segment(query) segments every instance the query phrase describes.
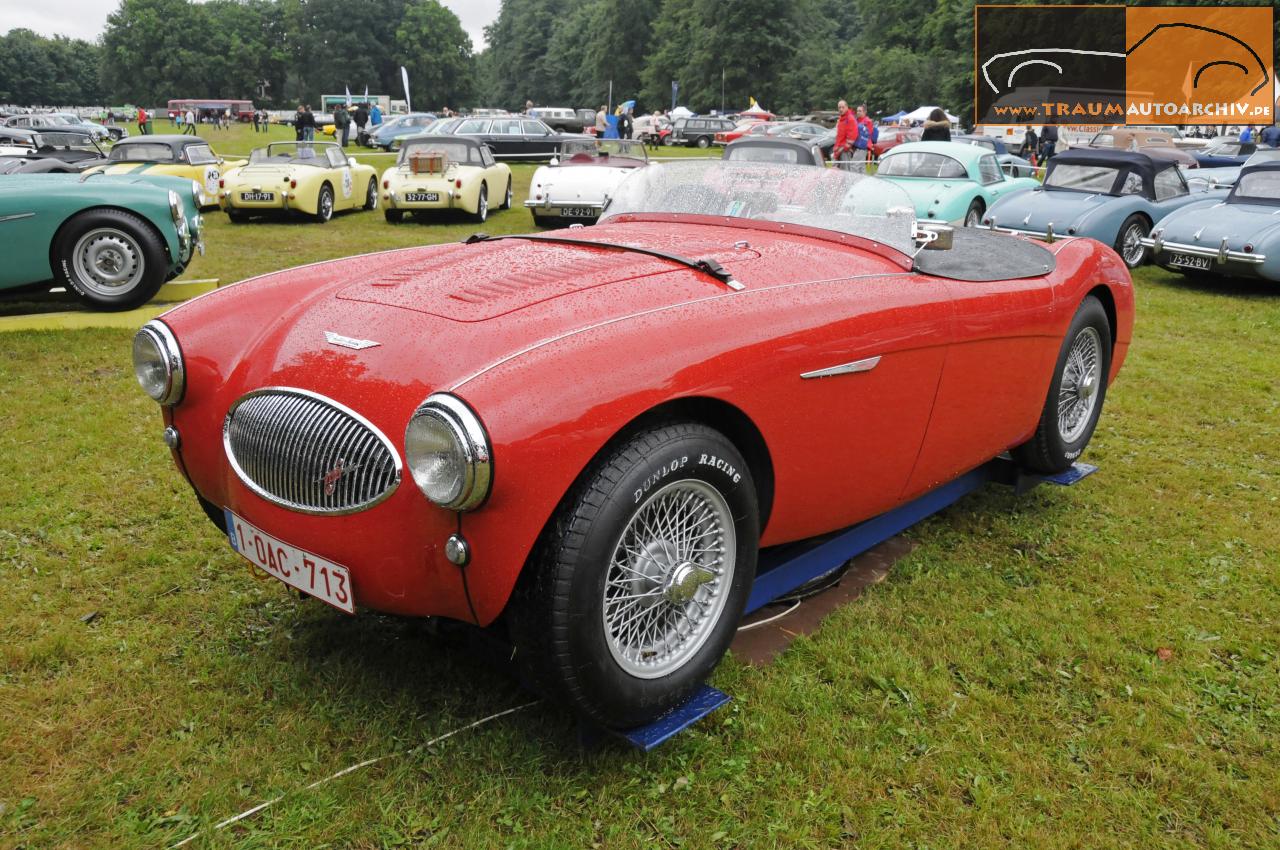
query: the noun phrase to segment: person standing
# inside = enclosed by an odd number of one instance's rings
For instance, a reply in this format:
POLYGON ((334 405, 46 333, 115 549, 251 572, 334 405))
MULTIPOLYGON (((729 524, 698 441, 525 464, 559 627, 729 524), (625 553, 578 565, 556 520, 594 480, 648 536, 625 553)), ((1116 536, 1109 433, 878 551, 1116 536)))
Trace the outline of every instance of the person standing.
POLYGON ((356 107, 354 115, 354 122, 357 128, 356 135, 357 143, 363 145, 367 143, 365 129, 369 119, 369 114, 367 104, 363 102, 356 107))
POLYGON ((924 123, 924 129, 921 136, 921 141, 942 141, 947 142, 951 141, 950 123, 944 111, 940 108, 934 108, 924 123))
POLYGON ((183 111, 179 108, 173 115, 172 119, 179 131, 179 134, 184 134, 184 120, 185 116, 183 111))
POLYGON ((1042 130, 1040 139, 1039 160, 1039 166, 1043 167, 1047 167, 1049 159, 1053 156, 1056 151, 1056 145, 1059 139, 1057 125, 1045 125, 1042 130))
POLYGON ((138 129, 140 135, 148 135, 148 128, 147 123, 148 115, 145 109, 146 108, 138 107, 136 118, 138 129))
POLYGON ((855 114, 849 107, 846 101, 842 99, 837 103, 836 137, 832 151, 832 160, 838 163, 852 161, 861 130, 855 114))
POLYGON ((253 128, 255 133, 259 132, 259 111, 255 108, 252 114, 252 120, 253 128))
POLYGON ((874 154, 872 147, 878 135, 873 121, 869 118, 865 104, 861 104, 856 108, 855 116, 859 129, 858 139, 855 143, 855 151, 854 155, 855 161, 861 161, 865 171, 874 154), (858 150, 863 151, 859 156, 858 150))
POLYGON ((370 133, 376 132, 376 131, 383 121, 383 117, 379 105, 375 102, 370 111, 370 133))
POLYGON ((316 124, 314 115, 310 109, 309 105, 304 105, 301 118, 303 122, 303 140, 308 142, 313 141, 315 136, 316 124))
POLYGON ((605 132, 607 128, 606 111, 606 106, 602 104, 596 113, 595 120, 595 128, 597 138, 604 138, 605 132))
POLYGON ((620 139, 632 139, 633 131, 634 126, 630 110, 624 110, 619 119, 618 129, 620 139))
POLYGON ((193 109, 189 107, 185 113, 184 128, 184 134, 197 135, 196 120, 196 116, 193 109))
POLYGON ((351 122, 351 118, 349 112, 344 104, 339 104, 334 112, 334 120, 336 133, 343 148, 347 147, 349 143, 349 135, 351 122))
POLYGON ((1033 128, 1030 124, 1027 128, 1021 150, 1024 157, 1029 161, 1033 168, 1037 166, 1038 159, 1037 155, 1038 137, 1033 128))
POLYGON ((1259 136, 1259 142, 1263 145, 1271 147, 1280 147, 1280 126, 1274 124, 1262 130, 1259 136))
POLYGON ((295 137, 296 141, 302 141, 304 137, 303 132, 303 115, 304 107, 299 104, 293 118, 293 122, 295 133, 295 137))

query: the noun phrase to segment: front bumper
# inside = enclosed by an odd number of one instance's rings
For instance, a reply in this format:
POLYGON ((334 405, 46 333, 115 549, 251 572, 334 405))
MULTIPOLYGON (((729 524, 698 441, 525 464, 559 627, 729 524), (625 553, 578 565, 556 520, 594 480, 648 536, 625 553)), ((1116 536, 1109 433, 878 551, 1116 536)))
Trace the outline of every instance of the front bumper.
POLYGON ((1229 249, 1227 236, 1223 238, 1217 247, 1164 241, 1162 232, 1158 229, 1150 237, 1141 239, 1141 245, 1152 250, 1153 259, 1160 264, 1160 255, 1167 252, 1175 252, 1215 260, 1218 265, 1225 265, 1233 263, 1249 266, 1260 266, 1266 261, 1267 255, 1229 249))

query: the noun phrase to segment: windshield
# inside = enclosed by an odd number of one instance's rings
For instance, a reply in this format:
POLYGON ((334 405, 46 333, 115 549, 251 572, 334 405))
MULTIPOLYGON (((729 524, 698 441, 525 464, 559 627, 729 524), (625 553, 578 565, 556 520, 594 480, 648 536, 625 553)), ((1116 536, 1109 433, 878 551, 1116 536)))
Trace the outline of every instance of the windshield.
POLYGON ((1280 205, 1280 171, 1266 170, 1243 174, 1236 184, 1228 200, 1230 202, 1245 204, 1257 204, 1280 205))
POLYGON ((89 135, 77 133, 50 131, 52 132, 41 132, 31 137, 35 148, 50 147, 60 149, 82 150, 100 152, 100 150, 89 135))
POLYGON ((417 141, 411 139, 401 148, 397 161, 397 165, 405 165, 411 156, 422 156, 432 154, 443 154, 447 163, 455 163, 467 165, 482 165, 480 150, 478 146, 466 144, 462 142, 442 141, 435 140, 417 141))
POLYGON ((594 158, 604 155, 646 160, 647 154, 641 142, 621 139, 613 140, 573 139, 562 142, 560 153, 562 161, 581 158, 594 158))
POLYGON ((250 164, 291 164, 327 167, 326 152, 327 145, 282 142, 270 144, 267 148, 257 148, 250 153, 250 164))
POLYGON ((174 162, 174 154, 169 145, 161 143, 131 143, 118 145, 112 149, 109 155, 109 159, 114 162, 174 162))
POLYGON ((1045 178, 1044 184, 1046 188, 1063 189, 1086 192, 1110 194, 1119 175, 1120 169, 1116 167, 1073 164, 1061 164, 1055 163, 1045 178))
POLYGON ((913 253, 914 209, 904 189, 877 178, 831 169, 820 169, 809 166, 711 161, 669 161, 636 170, 619 184, 605 209, 607 217, 629 213, 668 213, 708 215, 797 224, 869 238, 905 253, 913 253))
POLYGON ((1280 161, 1280 149, 1273 149, 1269 150, 1259 150, 1249 156, 1243 165, 1246 167, 1267 162, 1280 161))
POLYGON ((1208 145, 1203 151, 1203 155, 1214 156, 1235 156, 1241 154, 1241 144, 1237 142, 1219 142, 1208 145))
POLYGON ((942 154, 916 151, 892 153, 883 158, 878 170, 879 176, 889 176, 946 179, 967 179, 966 169, 960 161, 942 154))

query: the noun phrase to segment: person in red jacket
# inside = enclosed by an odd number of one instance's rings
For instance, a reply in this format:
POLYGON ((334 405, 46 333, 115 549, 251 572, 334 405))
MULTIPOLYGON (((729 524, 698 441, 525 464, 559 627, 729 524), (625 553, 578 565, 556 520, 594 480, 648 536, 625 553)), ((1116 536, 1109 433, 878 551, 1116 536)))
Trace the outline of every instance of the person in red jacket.
POLYGON ((877 136, 875 129, 874 122, 869 118, 865 104, 860 104, 856 111, 856 118, 859 128, 859 137, 858 142, 864 152, 860 157, 855 151, 855 159, 864 162, 864 169, 874 155, 872 145, 877 136))
MULTIPOLYGON (((860 128, 854 113, 849 107, 846 101, 840 100, 838 104, 838 117, 836 123, 836 138, 832 151, 832 159, 836 162, 849 161, 854 158, 857 145, 861 135, 860 128)), ((865 160, 865 144, 862 151, 865 160)))

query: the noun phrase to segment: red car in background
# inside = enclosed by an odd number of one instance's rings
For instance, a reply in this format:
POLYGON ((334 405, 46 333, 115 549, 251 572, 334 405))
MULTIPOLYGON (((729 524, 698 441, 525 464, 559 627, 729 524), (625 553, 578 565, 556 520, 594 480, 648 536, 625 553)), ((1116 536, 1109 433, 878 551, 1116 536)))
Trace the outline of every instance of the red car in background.
POLYGON ((898 145, 909 142, 919 141, 924 129, 915 127, 881 126, 878 131, 878 138, 871 146, 872 154, 878 158, 898 145))
POLYGON ((361 609, 499 625, 533 686, 599 724, 620 728, 648 722, 687 699, 716 666, 735 633, 754 579, 758 549, 824 534, 887 511, 1010 450, 1028 469, 1066 470, 1087 446, 1132 337, 1134 296, 1127 268, 1112 249, 1088 238, 1043 243, 987 230, 957 230, 916 222, 908 195, 892 183, 842 171, 768 162, 691 161, 638 170, 619 185, 603 221, 585 230, 497 237, 374 253, 266 274, 189 301, 143 326, 132 346, 136 376, 162 413, 165 443, 203 508, 238 553, 272 577, 349 614, 361 609))
POLYGON ((766 135, 771 125, 770 121, 752 120, 738 124, 733 130, 716 133, 714 139, 715 144, 727 144, 748 135, 766 135))

